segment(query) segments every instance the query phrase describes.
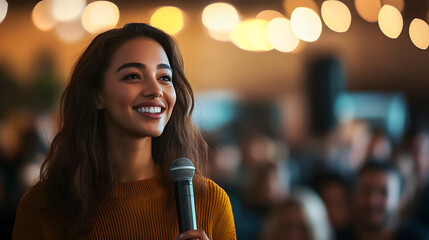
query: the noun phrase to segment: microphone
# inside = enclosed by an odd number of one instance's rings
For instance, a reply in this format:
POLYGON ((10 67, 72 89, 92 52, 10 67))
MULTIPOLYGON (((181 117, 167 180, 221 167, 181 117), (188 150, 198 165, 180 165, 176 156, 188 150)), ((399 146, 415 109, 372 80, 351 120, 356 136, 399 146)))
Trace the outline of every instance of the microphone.
POLYGON ((189 230, 197 230, 196 218, 195 209, 193 187, 192 180, 195 172, 195 168, 193 164, 189 159, 185 158, 180 158, 173 161, 170 166, 170 175, 175 183, 175 195, 177 212, 178 214, 179 232, 182 233, 189 230))

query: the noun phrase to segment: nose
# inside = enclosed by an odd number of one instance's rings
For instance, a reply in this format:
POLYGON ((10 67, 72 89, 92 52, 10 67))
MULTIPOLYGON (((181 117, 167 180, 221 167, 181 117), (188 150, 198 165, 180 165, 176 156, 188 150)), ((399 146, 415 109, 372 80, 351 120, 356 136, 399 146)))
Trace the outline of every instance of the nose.
POLYGON ((159 83, 155 77, 151 77, 144 81, 143 86, 142 95, 146 97, 155 98, 159 98, 163 96, 163 92, 161 87, 159 83))

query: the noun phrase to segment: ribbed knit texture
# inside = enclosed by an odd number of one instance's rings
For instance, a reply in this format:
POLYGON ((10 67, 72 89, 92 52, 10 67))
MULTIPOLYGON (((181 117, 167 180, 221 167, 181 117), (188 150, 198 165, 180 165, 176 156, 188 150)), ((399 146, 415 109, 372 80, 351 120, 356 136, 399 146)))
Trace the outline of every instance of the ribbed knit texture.
MULTIPOLYGON (((94 240, 101 239, 169 239, 173 240, 178 232, 177 214, 174 207, 167 207, 167 191, 161 186, 159 177, 140 181, 122 182, 115 184, 111 195, 90 212, 90 221, 91 227, 90 232, 81 238, 94 240)), ((210 180, 207 180, 208 191, 202 196, 195 195, 195 204, 198 229, 203 229, 211 240, 221 240, 236 239, 235 229, 231 207, 228 196, 220 187, 210 180)), ((21 199, 17 212, 13 236, 13 240, 36 239, 50 239, 55 240, 59 239, 55 223, 52 219, 48 219, 42 211, 46 205, 46 197, 42 190, 42 182, 30 189, 21 199)))

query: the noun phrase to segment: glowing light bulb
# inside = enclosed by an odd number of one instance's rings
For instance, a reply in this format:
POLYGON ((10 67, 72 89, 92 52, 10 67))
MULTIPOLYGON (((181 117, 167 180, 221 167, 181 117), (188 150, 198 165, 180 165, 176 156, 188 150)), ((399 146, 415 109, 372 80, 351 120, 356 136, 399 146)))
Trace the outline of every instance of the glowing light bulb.
POLYGON ((240 22, 233 30, 230 36, 231 40, 235 45, 244 50, 251 51, 268 51, 274 48, 268 41, 267 36, 268 21, 259 19, 250 19, 240 22))
POLYGON ((8 9, 8 5, 7 1, 3 0, 0 0, 0 24, 4 20, 7 14, 8 9))
POLYGON ((214 3, 207 6, 203 11, 202 15, 202 19, 204 26, 208 29, 209 33, 214 39, 222 41, 230 41, 229 35, 236 25, 240 22, 240 18, 238 13, 235 7, 230 4, 226 3, 214 3))
POLYGON ((243 20, 238 24, 236 25, 230 35, 231 40, 235 45, 241 49, 249 51, 256 51, 256 50, 249 41, 246 36, 246 32, 247 26, 250 20, 243 20))
POLYGON ((404 7, 404 0, 382 0, 382 2, 385 6, 385 4, 393 6, 401 12, 403 11, 404 7))
POLYGON ((291 52, 296 49, 300 41, 293 31, 289 20, 285 18, 275 18, 270 21, 268 25, 267 32, 267 37, 270 44, 277 50, 283 52, 291 52))
POLYGON ((267 38, 267 30, 269 22, 265 20, 259 19, 252 19, 248 24, 246 28, 246 37, 254 48, 258 51, 268 51, 272 49, 273 49, 273 47, 269 42, 267 38))
POLYGON ((162 7, 156 10, 152 16, 150 20, 151 25, 160 29, 171 35, 177 34, 183 27, 183 14, 181 10, 179 8, 171 6, 165 6, 167 7, 162 7))
POLYGON ((425 50, 428 48, 429 44, 429 27, 427 23, 422 19, 414 18, 410 25, 409 32, 410 38, 415 46, 420 49, 425 50))
POLYGON ((284 17, 280 12, 273 10, 263 10, 257 14, 256 19, 260 19, 270 21, 275 18, 284 18, 284 17))
POLYGON ((319 9, 316 3, 312 0, 283 0, 283 4, 285 11, 288 16, 291 16, 293 11, 297 8, 300 7, 304 7, 309 8, 318 13, 319 9))
POLYGON ((394 7, 390 5, 384 5, 381 9, 379 13, 378 19, 378 23, 381 30, 386 36, 390 38, 395 39, 399 36, 402 30, 403 26, 403 21, 402 16, 399 10, 394 7))
POLYGON ((83 26, 88 32, 93 33, 97 33, 116 27, 116 25, 119 20, 119 10, 117 6, 113 3, 108 1, 96 1, 87 5, 83 11, 81 20, 83 26))
POLYGON ((377 22, 379 12, 382 6, 380 0, 355 0, 354 3, 356 10, 361 17, 366 21, 371 22, 377 22))
POLYGON ((56 33, 59 38, 63 41, 69 43, 77 42, 87 34, 86 30, 84 29, 80 20, 74 20, 76 21, 68 22, 59 22, 55 27, 56 33))
POLYGON ((351 22, 351 15, 350 11, 347 6, 343 3, 339 1, 333 0, 329 0, 324 2, 323 3, 321 9, 322 16, 323 20, 328 27, 332 30, 336 32, 345 32, 349 29, 351 22))
POLYGON ((316 12, 309 8, 299 7, 294 10, 291 16, 291 25, 294 32, 301 40, 309 42, 313 42, 317 40, 321 35, 322 27, 321 21, 319 17, 316 12))
POLYGON ((52 16, 58 21, 71 21, 79 18, 86 4, 86 0, 52 0, 51 6, 52 16))
POLYGON ((34 7, 32 11, 32 20, 35 26, 39 29, 43 31, 48 31, 50 30, 55 26, 56 22, 51 13, 50 3, 48 1, 44 0, 39 2, 34 6, 34 7))

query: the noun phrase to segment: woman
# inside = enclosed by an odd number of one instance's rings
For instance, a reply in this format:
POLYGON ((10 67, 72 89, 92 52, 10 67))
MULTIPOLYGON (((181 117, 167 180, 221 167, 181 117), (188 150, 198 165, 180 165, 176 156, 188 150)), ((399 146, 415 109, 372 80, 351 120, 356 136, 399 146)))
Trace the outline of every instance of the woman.
POLYGON ((231 207, 228 198, 222 189, 204 177, 208 148, 201 134, 191 121, 193 106, 193 92, 184 74, 182 58, 175 42, 170 36, 159 30, 145 24, 131 23, 120 29, 114 29, 98 35, 83 53, 76 65, 61 101, 60 131, 54 139, 49 153, 42 167, 40 181, 22 197, 17 212, 13 239, 203 239, 236 239, 231 207), (198 230, 188 231, 179 235, 172 180, 169 175, 170 162, 180 157, 192 159, 197 170, 194 179, 195 202, 198 230))

